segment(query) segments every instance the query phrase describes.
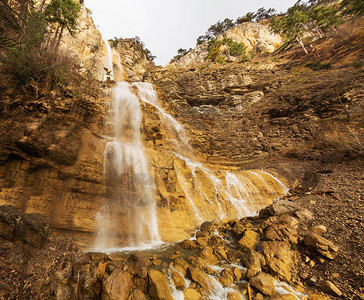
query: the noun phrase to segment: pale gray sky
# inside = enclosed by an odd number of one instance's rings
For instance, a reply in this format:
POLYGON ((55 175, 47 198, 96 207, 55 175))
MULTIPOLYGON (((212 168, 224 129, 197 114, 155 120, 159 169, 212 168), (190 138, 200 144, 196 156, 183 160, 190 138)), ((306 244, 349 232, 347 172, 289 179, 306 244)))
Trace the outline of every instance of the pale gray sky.
POLYGON ((277 11, 286 11, 286 9, 294 4, 297 0, 257 0, 253 1, 235 0, 102 0, 85 0, 85 6, 92 10, 94 22, 98 26, 105 40, 115 37, 127 38, 132 37, 139 36, 146 46, 157 58, 155 62, 162 65, 167 64, 172 57, 177 54, 177 50, 180 48, 190 49, 195 47, 197 37, 204 34, 207 29, 218 21, 223 21, 226 17, 235 21, 237 17, 245 15, 248 11, 255 11, 261 7, 269 8, 272 7, 277 9, 277 11))

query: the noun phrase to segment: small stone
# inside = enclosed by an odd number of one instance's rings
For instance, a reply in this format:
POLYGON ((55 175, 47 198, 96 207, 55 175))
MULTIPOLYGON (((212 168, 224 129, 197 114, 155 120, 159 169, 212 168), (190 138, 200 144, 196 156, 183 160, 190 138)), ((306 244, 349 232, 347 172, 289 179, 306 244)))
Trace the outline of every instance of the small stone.
POLYGON ((338 273, 332 273, 331 276, 332 278, 336 279, 340 277, 340 274, 338 273))
POLYGON ((311 267, 314 267, 315 265, 315 263, 312 259, 309 263, 310 268, 311 267))
POLYGON ((257 293, 254 297, 253 299, 256 300, 264 300, 264 296, 260 293, 257 293))
POLYGON ((236 292, 230 292, 228 293, 227 294, 227 300, 241 300, 242 298, 243 297, 236 292))
POLYGON ((335 286, 332 282, 328 281, 324 281, 322 285, 321 284, 321 289, 326 293, 331 295, 333 296, 340 297, 344 294, 340 291, 340 289, 335 286))
POLYGON ((317 234, 320 235, 321 235, 327 232, 326 226, 322 225, 315 225, 317 226, 313 226, 311 229, 312 232, 317 234))
POLYGON ((310 248, 311 248, 315 250, 323 256, 328 258, 333 260, 335 256, 338 251, 338 247, 328 240, 318 235, 311 232, 304 238, 304 244, 310 248))
POLYGON ((153 260, 152 263, 154 266, 160 266, 162 264, 162 260, 156 259, 157 260, 153 260))
POLYGON ((309 211, 306 209, 300 209, 295 212, 295 215, 300 219, 304 221, 309 221, 313 219, 313 214, 309 211))

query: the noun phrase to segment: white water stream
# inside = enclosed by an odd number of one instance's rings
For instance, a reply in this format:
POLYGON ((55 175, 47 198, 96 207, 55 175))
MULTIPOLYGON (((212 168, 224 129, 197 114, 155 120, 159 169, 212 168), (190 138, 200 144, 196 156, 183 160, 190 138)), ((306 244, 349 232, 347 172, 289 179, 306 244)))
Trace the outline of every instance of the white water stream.
MULTIPOLYGON (((231 217, 231 207, 236 213, 235 217, 243 217, 257 213, 252 207, 252 203, 261 197, 255 185, 258 181, 269 193, 278 195, 266 180, 269 176, 285 193, 287 190, 284 185, 271 174, 260 171, 251 171, 249 177, 224 171, 214 171, 184 155, 193 156, 184 127, 161 107, 152 84, 139 82, 130 84, 126 82, 118 82, 113 90, 112 113, 109 123, 112 127, 112 136, 106 144, 104 155, 104 162, 105 192, 104 203, 97 216, 97 227, 98 232, 94 248, 105 252, 126 247, 130 249, 145 249, 160 246, 160 240, 155 199, 155 182, 153 174, 149 168, 149 164, 142 141, 141 132, 141 124, 143 116, 141 104, 150 105, 156 109, 162 124, 169 133, 169 139, 172 143, 171 152, 176 158, 183 162, 192 175, 192 185, 184 172, 181 172, 176 165, 175 170, 179 185, 186 197, 197 224, 206 220, 206 207, 202 207, 200 203, 195 203, 196 198, 202 199, 209 207, 208 211, 213 211, 216 219, 231 217), (213 190, 213 197, 209 196, 207 191, 199 176, 204 176, 213 190), (221 176, 217 177, 218 172, 221 176)), ((114 65, 121 70, 120 58, 114 50, 106 43, 105 67, 114 75, 114 65)))

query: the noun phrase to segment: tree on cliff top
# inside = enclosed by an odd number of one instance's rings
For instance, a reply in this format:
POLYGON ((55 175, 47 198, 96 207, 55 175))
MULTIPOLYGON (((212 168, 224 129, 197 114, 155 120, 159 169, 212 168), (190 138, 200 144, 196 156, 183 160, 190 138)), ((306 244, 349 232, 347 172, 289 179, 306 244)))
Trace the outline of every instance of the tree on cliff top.
POLYGON ((58 39, 56 48, 58 47, 63 34, 65 27, 72 35, 77 28, 77 21, 79 13, 81 8, 79 3, 75 1, 71 0, 51 0, 50 4, 46 8, 44 14, 47 22, 51 24, 56 24, 56 29, 54 37, 56 41, 58 39))

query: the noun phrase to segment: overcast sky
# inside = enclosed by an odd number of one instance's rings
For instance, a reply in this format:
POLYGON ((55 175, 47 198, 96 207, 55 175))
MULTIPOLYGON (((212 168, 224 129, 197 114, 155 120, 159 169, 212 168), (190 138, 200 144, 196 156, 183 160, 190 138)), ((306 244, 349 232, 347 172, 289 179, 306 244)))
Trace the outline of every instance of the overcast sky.
POLYGON ((187 49, 195 47, 197 37, 204 34, 207 29, 218 21, 223 21, 226 17, 235 21, 237 17, 245 15, 248 11, 255 11, 261 7, 269 8, 271 7, 275 8, 279 11, 286 11, 286 9, 294 4, 297 0, 256 0, 252 1, 242 0, 102 0, 85 0, 85 5, 92 11, 95 24, 97 25, 105 40, 115 37, 127 38, 132 37, 139 36, 149 50, 157 57, 155 61, 157 64, 166 65, 173 56, 177 54, 177 49, 182 48, 187 49))

